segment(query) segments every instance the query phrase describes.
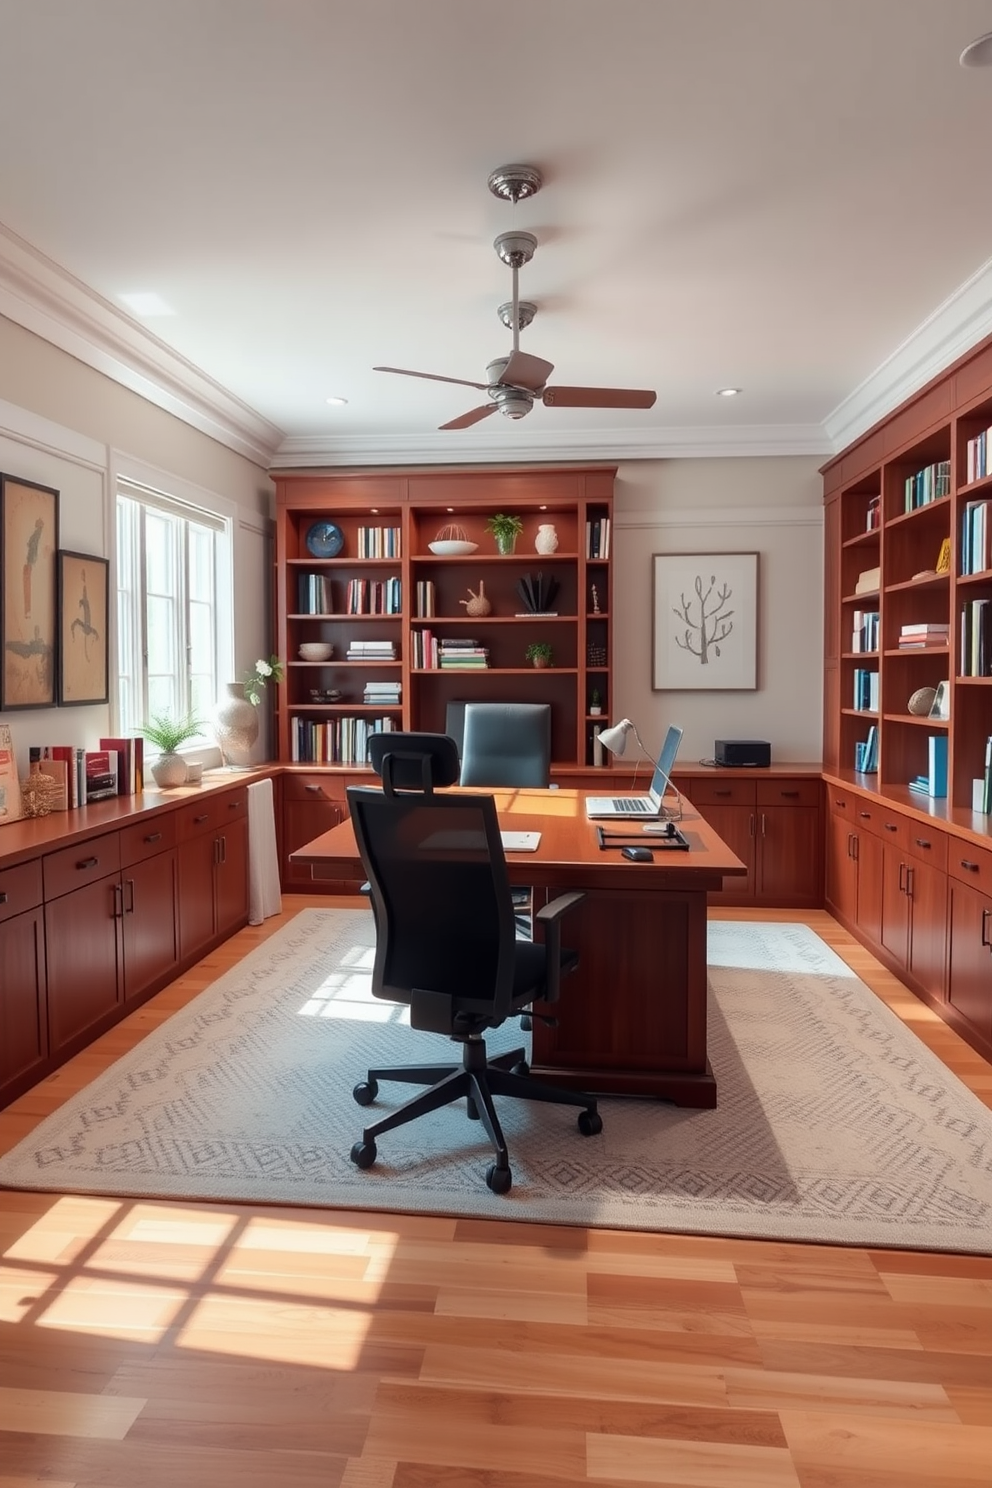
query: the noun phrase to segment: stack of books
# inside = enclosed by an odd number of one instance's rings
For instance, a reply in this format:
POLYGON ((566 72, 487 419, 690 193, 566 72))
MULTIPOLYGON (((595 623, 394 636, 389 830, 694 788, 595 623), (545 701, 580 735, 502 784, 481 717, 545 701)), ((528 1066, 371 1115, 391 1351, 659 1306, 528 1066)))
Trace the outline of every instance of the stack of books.
POLYGON ((926 775, 918 775, 909 781, 909 789, 918 794, 927 796, 932 799, 945 798, 947 794, 947 775, 948 741, 946 735, 928 737, 928 769, 926 775))
POLYGON ((382 662, 396 660, 396 646, 393 640, 350 640, 345 658, 350 661, 382 662))
POLYGON ((474 670, 487 668, 489 664, 489 650, 479 644, 477 640, 466 638, 440 638, 438 645, 438 664, 441 669, 459 669, 474 670))
POLYGON ((398 707, 401 699, 401 681, 367 681, 364 688, 363 701, 366 705, 373 705, 381 708, 398 707))
POLYGON ((921 622, 901 626, 898 645, 900 649, 920 649, 946 647, 949 642, 949 623, 921 622))

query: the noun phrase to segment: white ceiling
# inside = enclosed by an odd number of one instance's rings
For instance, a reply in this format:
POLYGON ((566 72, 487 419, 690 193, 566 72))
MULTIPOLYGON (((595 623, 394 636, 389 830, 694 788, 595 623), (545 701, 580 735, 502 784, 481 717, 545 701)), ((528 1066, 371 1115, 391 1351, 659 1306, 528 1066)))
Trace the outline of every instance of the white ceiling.
POLYGON ((992 326, 992 209, 987 152, 992 132, 992 72, 959 67, 961 48, 992 25, 990 0, 263 0, 0 0, 0 310, 265 463, 651 456, 679 453, 833 452, 992 326), (483 400, 471 389, 374 373, 378 362, 476 380, 511 344, 495 308, 510 297, 511 277, 491 243, 512 226, 535 232, 540 247, 521 273, 521 295, 540 306, 521 346, 555 363, 553 382, 657 388, 649 413, 536 408, 520 423, 495 416, 470 431, 437 433, 437 426, 483 400), (489 194, 488 172, 512 160, 538 165, 547 183, 536 197, 515 207, 489 194), (155 291, 175 314, 145 319, 126 310, 121 294, 155 291), (714 396, 726 384, 744 389, 736 400, 714 396))

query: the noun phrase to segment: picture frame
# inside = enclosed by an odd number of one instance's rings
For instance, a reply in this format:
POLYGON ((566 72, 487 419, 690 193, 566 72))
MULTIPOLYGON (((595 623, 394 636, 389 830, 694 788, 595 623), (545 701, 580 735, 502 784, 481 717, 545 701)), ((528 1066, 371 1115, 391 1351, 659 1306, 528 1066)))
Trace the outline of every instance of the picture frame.
POLYGON ((758 552, 734 553, 668 553, 652 555, 653 628, 652 633, 652 690, 757 690, 758 583, 758 552))
POLYGON ((948 721, 950 717, 950 695, 949 680, 943 680, 938 683, 933 701, 928 714, 929 718, 942 721, 948 721))
POLYGON ((59 678, 58 698, 61 706, 76 706, 105 703, 109 700, 109 654, 108 631, 109 596, 109 559, 67 550, 58 550, 59 678))
POLYGON ((19 819, 23 816, 23 804, 10 728, 4 724, 0 724, 0 826, 19 819))
POLYGON ((58 645, 56 555, 58 550, 59 492, 54 488, 0 473, 0 710, 39 709, 57 706, 56 688, 58 645))

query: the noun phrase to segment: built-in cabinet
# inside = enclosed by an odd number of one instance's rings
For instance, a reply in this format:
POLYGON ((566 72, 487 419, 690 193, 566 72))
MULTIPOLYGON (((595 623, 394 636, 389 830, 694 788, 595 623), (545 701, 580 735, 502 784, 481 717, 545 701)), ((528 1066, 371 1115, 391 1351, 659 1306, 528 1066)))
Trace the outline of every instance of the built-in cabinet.
POLYGON ((195 959, 211 944, 228 936, 244 919, 247 891, 248 857, 247 790, 246 786, 182 806, 176 814, 179 877, 182 887, 179 909, 179 950, 183 961, 195 959))
POLYGON ((0 1079, 0 1103, 4 1089, 17 1082, 27 1085, 41 1072, 48 1053, 47 986, 45 964, 42 873, 40 861, 36 860, 0 871, 0 1079))
POLYGON ((781 907, 812 907, 823 903, 823 835, 822 784, 818 774, 801 776, 764 769, 756 779, 754 770, 746 774, 718 769, 703 777, 675 774, 676 785, 748 868, 747 878, 727 878, 722 892, 709 894, 709 903, 729 905, 766 904, 781 907))

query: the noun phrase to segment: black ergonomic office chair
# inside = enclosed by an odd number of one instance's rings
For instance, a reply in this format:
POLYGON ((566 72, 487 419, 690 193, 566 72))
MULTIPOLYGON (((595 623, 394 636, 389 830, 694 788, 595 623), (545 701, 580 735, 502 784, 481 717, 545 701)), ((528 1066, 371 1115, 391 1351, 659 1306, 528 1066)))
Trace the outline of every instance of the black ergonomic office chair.
POLYGON ((376 945, 372 986, 374 996, 409 1005, 411 1027, 443 1034, 463 1047, 461 1063, 370 1070, 353 1092, 359 1105, 375 1101, 381 1079, 426 1085, 430 1087, 365 1129, 350 1156, 361 1169, 374 1164, 380 1135, 465 1096, 469 1117, 481 1119, 496 1152, 485 1179, 494 1193, 507 1193, 512 1181, 507 1149, 492 1097, 506 1096, 580 1107, 579 1131, 592 1136, 603 1129, 595 1098, 531 1080, 523 1047, 489 1060, 483 1035, 536 1000, 556 1001, 562 976, 576 968, 578 955, 561 947, 560 918, 584 897, 579 893, 565 894, 538 912, 544 942, 525 942, 515 939, 512 902, 494 802, 488 795, 434 794, 432 763, 421 765, 421 785, 405 790, 397 782, 413 780, 417 767, 409 750, 396 760, 386 751, 380 758, 383 790, 349 786, 347 795, 356 838, 369 881, 376 925, 376 945))

